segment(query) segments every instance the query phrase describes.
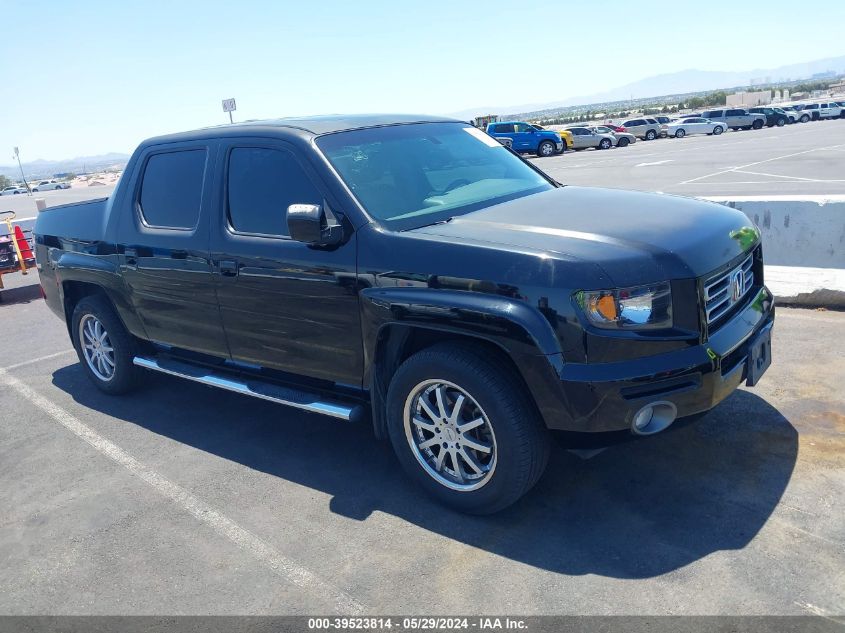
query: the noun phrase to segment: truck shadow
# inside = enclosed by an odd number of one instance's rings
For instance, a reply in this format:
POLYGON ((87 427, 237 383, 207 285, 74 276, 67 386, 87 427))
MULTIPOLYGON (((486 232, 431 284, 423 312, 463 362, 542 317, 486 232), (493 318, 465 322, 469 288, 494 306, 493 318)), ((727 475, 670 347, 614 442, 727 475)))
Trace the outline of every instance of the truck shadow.
POLYGON ((30 285, 13 288, 7 288, 0 291, 0 307, 23 303, 28 303, 41 299, 40 286, 36 283, 30 285))
POLYGON ((402 473, 388 443, 374 441, 370 428, 346 424, 162 376, 151 376, 145 388, 129 396, 114 399, 93 389, 78 364, 55 371, 52 382, 82 405, 217 456, 331 495, 330 510, 365 522, 372 510, 382 511, 449 538, 539 568, 563 574, 594 574, 618 578, 647 578, 670 572, 720 550, 741 549, 751 541, 773 512, 790 479, 797 458, 798 434, 790 422, 762 398, 740 390, 701 420, 648 439, 614 446, 587 461, 556 447, 546 473, 534 490, 510 509, 490 517, 470 517, 446 510, 427 499, 402 473))

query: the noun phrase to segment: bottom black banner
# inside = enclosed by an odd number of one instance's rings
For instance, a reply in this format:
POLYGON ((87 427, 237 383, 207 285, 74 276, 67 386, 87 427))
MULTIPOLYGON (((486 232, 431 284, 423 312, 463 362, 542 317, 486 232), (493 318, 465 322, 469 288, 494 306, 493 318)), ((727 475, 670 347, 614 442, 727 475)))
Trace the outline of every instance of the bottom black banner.
POLYGON ((795 616, 585 616, 500 616, 197 616, 0 616, 0 633, 96 633, 100 632, 203 633, 254 632, 386 631, 401 633, 424 631, 435 633, 458 631, 506 631, 540 633, 572 632, 577 633, 693 633, 714 631, 724 633, 845 633, 845 617, 795 616))

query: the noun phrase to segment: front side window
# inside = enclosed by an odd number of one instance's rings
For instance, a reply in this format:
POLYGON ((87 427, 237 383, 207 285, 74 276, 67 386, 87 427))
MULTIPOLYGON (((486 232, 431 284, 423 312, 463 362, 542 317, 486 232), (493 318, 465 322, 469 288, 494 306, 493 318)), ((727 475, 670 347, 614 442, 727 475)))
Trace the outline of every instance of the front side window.
POLYGON ((517 123, 516 125, 515 123, 516 132, 519 133, 526 133, 531 132, 533 128, 530 126, 524 123, 517 123))
POLYGON ((502 134, 514 133, 514 124, 499 124, 495 126, 494 132, 502 134))
POLYGON ((500 144, 477 130, 460 123, 422 123, 371 128, 323 135, 316 140, 317 145, 370 216, 390 229, 403 230, 430 224, 509 200, 554 188, 552 183, 500 144))
POLYGON ((139 202, 142 217, 147 225, 158 228, 191 229, 195 228, 199 217, 207 153, 205 149, 192 149, 155 154, 148 159, 144 171, 139 202))
POLYGON ((287 208, 292 204, 322 204, 322 196, 293 155, 286 150, 251 147, 236 147, 229 153, 227 176, 228 223, 236 232, 272 236, 288 236, 286 217, 287 208))

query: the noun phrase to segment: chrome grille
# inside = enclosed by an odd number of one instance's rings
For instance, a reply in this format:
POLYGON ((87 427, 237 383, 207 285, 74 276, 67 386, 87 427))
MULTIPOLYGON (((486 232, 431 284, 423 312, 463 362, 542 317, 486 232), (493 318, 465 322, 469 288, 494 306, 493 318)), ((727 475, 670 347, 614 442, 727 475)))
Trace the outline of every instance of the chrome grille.
POLYGON ((708 324, 713 323, 726 313, 735 305, 741 301, 754 285, 753 260, 753 252, 738 266, 714 277, 705 282, 704 289, 705 310, 708 324))

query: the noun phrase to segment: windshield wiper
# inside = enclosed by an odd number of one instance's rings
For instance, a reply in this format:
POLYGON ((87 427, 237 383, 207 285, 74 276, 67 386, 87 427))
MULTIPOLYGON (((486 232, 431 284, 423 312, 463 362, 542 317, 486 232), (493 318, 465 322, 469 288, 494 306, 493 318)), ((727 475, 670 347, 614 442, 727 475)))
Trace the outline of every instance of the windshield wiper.
POLYGON ((447 223, 453 220, 457 216, 453 216, 445 219, 414 227, 405 230, 414 230, 420 228, 428 227, 447 223))

